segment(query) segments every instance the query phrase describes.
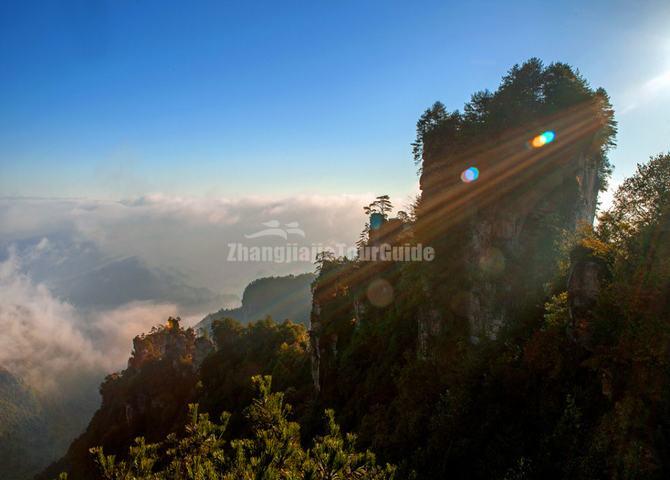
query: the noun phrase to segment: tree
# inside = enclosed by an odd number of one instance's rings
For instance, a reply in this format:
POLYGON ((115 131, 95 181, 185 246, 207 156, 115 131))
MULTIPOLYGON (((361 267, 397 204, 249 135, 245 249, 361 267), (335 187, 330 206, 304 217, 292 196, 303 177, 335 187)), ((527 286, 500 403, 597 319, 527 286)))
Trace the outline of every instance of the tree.
POLYGON ((377 466, 375 456, 369 451, 357 452, 355 448, 356 436, 350 433, 342 436, 340 428, 335 421, 335 412, 330 409, 325 412, 327 420, 327 434, 317 438, 314 446, 308 452, 310 459, 306 469, 305 479, 323 480, 330 479, 355 479, 380 480, 394 477, 395 468, 387 464, 385 467, 377 466))
MULTIPOLYGON (((326 411, 327 435, 315 437, 312 449, 304 450, 300 442, 300 425, 287 419, 291 413, 291 406, 285 403, 283 392, 271 392, 271 376, 254 376, 252 380, 257 389, 257 396, 247 410, 247 417, 252 427, 252 437, 227 441, 223 438, 231 415, 224 413, 219 424, 211 422, 208 415, 198 413, 198 405, 189 405, 190 419, 183 436, 169 435, 165 441, 148 445, 141 436, 129 450, 128 459, 119 461, 115 455, 106 455, 101 447, 91 448, 98 468, 99 478, 106 480, 217 480, 286 479, 333 480, 337 479, 388 480, 393 478, 395 469, 392 465, 379 466, 371 451, 359 452, 355 449, 356 435, 349 434, 343 437, 331 411, 326 411)), ((65 480, 68 476, 62 473, 59 480, 65 480)))
POLYGON ((325 250, 316 254, 315 264, 317 273, 322 271, 326 266, 336 260, 336 256, 331 250, 325 250))
POLYGON ((464 153, 469 153, 482 145, 496 141, 503 135, 520 127, 525 128, 538 127, 546 120, 562 115, 571 115, 574 109, 588 112, 593 123, 587 130, 592 133, 584 134, 584 146, 589 156, 598 162, 598 186, 601 191, 606 188, 611 169, 606 153, 615 145, 617 125, 609 98, 604 89, 592 89, 584 78, 578 72, 565 63, 557 62, 545 66, 539 58, 531 58, 522 64, 513 66, 503 78, 499 87, 495 92, 483 91, 475 92, 461 113, 457 110, 449 112, 442 103, 436 102, 421 115, 416 126, 416 140, 411 144, 414 161, 424 173, 432 173, 434 167, 444 159, 457 158, 464 153))
POLYGON ((369 238, 369 234, 370 226, 369 222, 366 222, 364 227, 363 229, 359 235, 359 237, 356 242, 356 246, 358 250, 359 250, 364 247, 367 243, 369 238))
POLYGON ((407 212, 403 211, 398 211, 397 214, 397 218, 401 220, 404 223, 408 223, 412 221, 410 216, 407 212))
POLYGON ((393 206, 388 195, 380 195, 371 203, 367 206, 363 207, 364 211, 368 216, 374 213, 379 213, 386 219, 388 218, 388 214, 393 210, 393 206))
POLYGON ((602 214, 599 220, 599 230, 602 237, 617 244, 621 244, 640 232, 644 227, 657 224, 663 215, 667 214, 668 206, 670 202, 670 152, 651 157, 647 164, 638 164, 636 173, 624 181, 615 193, 612 207, 602 214))
POLYGON ((423 159, 423 152, 425 141, 425 136, 442 124, 442 123, 451 116, 442 102, 437 101, 429 108, 425 111, 417 122, 416 127, 416 140, 411 144, 412 148, 413 157, 416 164, 420 165, 423 159))

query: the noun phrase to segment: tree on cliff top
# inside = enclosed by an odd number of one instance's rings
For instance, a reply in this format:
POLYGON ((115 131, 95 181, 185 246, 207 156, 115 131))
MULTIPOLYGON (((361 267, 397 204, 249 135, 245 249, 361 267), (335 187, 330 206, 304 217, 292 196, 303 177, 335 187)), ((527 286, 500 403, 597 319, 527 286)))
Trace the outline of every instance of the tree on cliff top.
POLYGON ((615 145, 616 125, 608 95, 603 89, 592 89, 584 78, 567 64, 558 62, 545 66, 538 58, 532 58, 522 64, 513 66, 502 80, 498 89, 493 93, 487 90, 476 92, 465 106, 462 113, 457 110, 450 113, 442 102, 437 102, 425 111, 416 124, 416 138, 412 145, 413 160, 425 170, 427 158, 461 151, 465 148, 495 139, 515 128, 530 126, 542 119, 574 114, 574 109, 581 105, 594 104, 599 125, 588 139, 588 154, 599 159, 599 189, 604 190, 607 186, 607 180, 612 170, 606 155, 608 150, 615 145))

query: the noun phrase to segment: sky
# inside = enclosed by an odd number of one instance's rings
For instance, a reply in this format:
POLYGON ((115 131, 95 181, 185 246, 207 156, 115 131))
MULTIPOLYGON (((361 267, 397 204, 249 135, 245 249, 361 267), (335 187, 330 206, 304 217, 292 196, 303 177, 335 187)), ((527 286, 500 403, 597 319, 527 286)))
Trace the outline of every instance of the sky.
POLYGON ((313 262, 238 262, 229 260, 230 245, 242 241, 246 246, 353 245, 366 221, 361 207, 380 194, 389 194, 399 208, 418 192, 417 169, 410 155, 417 118, 438 99, 450 109, 460 109, 475 91, 496 88, 509 67, 533 57, 572 64, 596 87, 604 87, 612 98, 619 124, 618 147, 609 155, 615 166, 612 189, 650 156, 670 149, 670 4, 669 0, 531 2, 314 0, 310 1, 197 1, 1 0, 0 5, 0 291, 3 295, 0 322, 8 334, 0 337, 0 364, 35 386, 44 387, 44 378, 80 379, 84 368, 96 375, 124 366, 133 336, 165 321, 167 315, 181 315, 189 326, 223 306, 238 305, 246 284, 260 277, 314 271, 313 262), (305 236, 257 238, 253 235, 271 224, 301 231, 305 236))
POLYGON ((635 164, 670 148, 670 8, 668 0, 515 2, 271 1, 46 1, 3 1, 0 6, 0 197, 66 197, 119 200, 150 194, 205 197, 227 197, 387 193, 402 200, 416 192, 418 180, 410 149, 417 117, 437 99, 452 109, 461 108, 474 91, 496 88, 508 68, 533 56, 572 64, 596 87, 603 86, 612 97, 619 123, 618 147, 611 155, 615 184, 633 171, 635 164))

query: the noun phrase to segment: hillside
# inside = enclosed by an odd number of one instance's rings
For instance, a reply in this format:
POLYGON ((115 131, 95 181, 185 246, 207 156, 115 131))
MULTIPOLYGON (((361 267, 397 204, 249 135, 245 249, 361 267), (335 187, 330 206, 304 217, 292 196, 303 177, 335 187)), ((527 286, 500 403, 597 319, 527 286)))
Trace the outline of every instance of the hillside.
POLYGON ((233 309, 222 309, 205 317, 201 322, 196 325, 195 329, 204 329, 211 328, 212 321, 227 318, 232 318, 244 324, 263 319, 268 316, 278 321, 289 319, 304 326, 308 326, 311 306, 311 285, 315 278, 314 274, 309 273, 298 275, 291 275, 280 277, 266 277, 255 280, 246 287, 243 293, 241 306, 233 309))
POLYGON ((3 478, 10 480, 24 479, 37 472, 45 464, 54 458, 49 445, 49 433, 41 407, 36 397, 25 384, 5 370, 0 368, 0 462, 3 472, 3 478))
POLYGON ((31 477, 61 455, 69 443, 88 418, 74 417, 75 411, 68 409, 56 410, 53 403, 36 393, 20 379, 0 367, 0 469, 3 479, 18 480, 31 477))
POLYGON ((101 388, 103 403, 83 435, 73 443, 67 455, 39 478, 52 478, 63 469, 76 478, 328 478, 501 479, 542 479, 667 478, 670 467, 670 261, 670 153, 653 156, 617 189, 612 206, 594 224, 595 204, 611 173, 607 155, 616 135, 614 113, 604 90, 594 89, 569 66, 531 60, 510 70, 495 92, 477 92, 460 113, 436 103, 418 120, 414 155, 422 170, 422 194, 410 211, 390 219, 391 199, 383 194, 363 210, 371 216, 358 242, 363 247, 431 246, 435 255, 418 260, 318 257, 309 325, 261 318, 289 305, 304 306, 312 276, 260 280, 247 287, 237 321, 225 310, 203 320, 212 334, 199 337, 174 319, 137 338, 126 370, 108 376, 101 388), (354 471, 349 468, 352 457, 363 463, 354 471), (340 427, 356 436, 337 437, 340 427))

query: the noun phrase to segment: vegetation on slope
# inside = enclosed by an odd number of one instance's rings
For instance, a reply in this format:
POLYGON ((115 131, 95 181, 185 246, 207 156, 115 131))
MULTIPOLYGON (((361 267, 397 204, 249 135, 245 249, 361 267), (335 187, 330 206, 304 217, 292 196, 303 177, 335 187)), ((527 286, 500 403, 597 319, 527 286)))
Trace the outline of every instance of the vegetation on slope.
POLYGON ((285 322, 278 325, 269 319, 244 325, 231 319, 214 322, 212 340, 205 337, 197 337, 192 329, 183 329, 179 324, 179 319, 170 318, 166 324, 156 327, 148 334, 136 337, 132 354, 126 370, 108 376, 101 386, 102 404, 85 431, 72 445, 64 458, 45 471, 41 478, 53 478, 59 471, 66 471, 73 478, 96 478, 97 469, 89 452, 90 448, 100 446, 110 454, 124 456, 135 438, 142 437, 148 442, 158 442, 171 433, 181 432, 188 421, 188 404, 201 403, 200 410, 217 418, 226 410, 230 412, 227 435, 242 435, 247 433, 243 410, 253 400, 254 388, 250 377, 257 375, 274 375, 275 386, 286 390, 289 401, 298 400, 303 408, 309 387, 309 364, 307 332, 303 326, 285 322))
POLYGON ((617 190, 613 207, 602 215, 596 228, 585 227, 562 240, 558 253, 555 280, 547 286, 548 297, 543 308, 529 310, 525 317, 520 317, 496 339, 472 343, 466 326, 451 325, 438 334, 427 357, 418 353, 416 321, 426 296, 416 265, 395 265, 383 272, 397 293, 393 304, 382 309, 370 308, 355 323, 350 305, 369 277, 359 272, 371 267, 344 259, 327 259, 314 292, 322 296, 322 339, 337 335, 336 350, 325 347, 321 400, 336 411, 344 427, 357 432, 362 445, 373 449, 383 460, 398 463, 400 477, 416 472, 422 478, 664 478, 670 466, 670 365, 668 361, 670 350, 670 181, 670 154, 655 156, 617 190), (572 316, 566 289, 568 271, 560 266, 589 259, 599 267, 600 290, 596 300, 579 319, 572 316))
MULTIPOLYGON (((533 60, 511 70, 496 93, 477 93, 462 114, 435 105, 419 122, 415 152, 423 162, 424 195, 413 210, 399 220, 413 242, 435 243, 439 254, 435 263, 371 262, 321 255, 314 290, 319 325, 311 333, 320 344, 312 352, 306 328, 287 322, 277 324, 268 319, 245 326, 228 318, 214 323, 211 342, 172 323, 138 339, 127 370, 109 377, 102 388, 103 405, 86 432, 73 446, 62 465, 76 478, 321 478, 351 477, 356 465, 370 478, 385 478, 393 469, 377 467, 370 454, 359 454, 339 434, 334 420, 357 435, 357 448, 374 452, 381 462, 397 465, 397 478, 571 478, 666 478, 670 467, 670 223, 670 154, 655 156, 618 189, 613 206, 600 217, 596 227, 578 223, 582 184, 568 159, 589 158, 597 168, 596 189, 604 187, 609 167, 605 156, 614 139, 615 125, 605 91, 593 90, 565 64, 545 67, 533 60), (506 149, 505 133, 523 139, 548 120, 584 128, 547 156, 528 154, 539 166, 498 184, 480 183, 493 200, 480 194, 469 197, 477 208, 445 209, 441 177, 477 145, 493 172, 506 149), (531 229, 520 248, 526 255, 504 276, 477 260, 484 271, 472 275, 472 261, 465 261, 468 221, 485 219, 487 209, 531 208, 529 181, 548 178, 540 187, 551 207, 530 216, 531 229), (478 282, 493 285, 496 304, 506 306, 509 317, 495 338, 473 334, 462 292, 478 282), (370 302, 370 284, 381 279, 392 288, 391 302, 370 302), (577 268, 590 274, 588 296, 573 290, 577 268), (445 312, 437 329, 426 333, 420 329, 433 310, 445 312), (312 389, 310 355, 318 353, 318 391, 312 389), (273 393, 268 380, 257 380, 261 396, 254 401, 253 375, 273 375, 273 393), (322 467, 328 457, 348 467, 333 471, 322 467), (283 407, 284 396, 295 406, 292 423, 283 407), (331 410, 329 426, 323 431, 323 409, 331 410), (200 404, 188 419, 187 404, 200 404), (197 411, 223 420, 217 425, 197 411), (97 446, 97 466, 88 450, 97 446), (135 436, 142 439, 126 454, 135 436)), ((362 244, 373 240, 365 233, 362 244)))
POLYGON ((311 284, 315 278, 311 272, 299 275, 291 275, 279 277, 268 277, 257 279, 250 283, 243 292, 242 303, 240 307, 228 309, 222 309, 205 317, 195 328, 200 329, 210 329, 213 321, 231 318, 242 323, 246 323, 263 319, 269 316, 279 321, 289 319, 294 322, 307 326, 309 322, 309 315, 311 307, 311 284))
MULTIPOLYGON (((128 460, 117 461, 115 455, 106 455, 101 447, 90 449, 95 456, 100 478, 108 480, 135 479, 139 480, 182 479, 204 480, 279 479, 329 480, 334 479, 384 480, 393 478, 394 469, 391 465, 377 466, 374 454, 368 451, 360 453, 355 450, 355 434, 342 435, 331 411, 326 411, 327 433, 315 438, 311 448, 303 449, 300 442, 300 426, 288 419, 292 407, 284 402, 284 393, 271 393, 271 376, 251 378, 259 393, 245 412, 251 426, 251 437, 226 441, 225 435, 230 415, 223 412, 220 424, 213 423, 207 414, 199 414, 197 405, 189 405, 190 420, 183 436, 169 435, 166 440, 155 444, 147 444, 143 438, 137 438, 129 453, 128 460)), ((66 479, 68 475, 64 474, 59 478, 66 479)))
MULTIPOLYGON (((569 313, 568 297, 558 281, 540 316, 530 316, 495 340, 472 345, 458 330, 443 332, 429 356, 418 356, 415 315, 423 294, 411 280, 413 265, 396 278, 387 277, 401 294, 391 307, 368 310, 359 326, 341 323, 334 368, 338 373, 319 398, 323 406, 334 407, 344 427, 357 432, 359 447, 372 449, 383 462, 398 463, 398 477, 451 478, 663 478, 670 462, 667 436, 670 426, 669 314, 670 252, 667 175, 670 170, 670 154, 656 157, 620 188, 612 209, 602 216, 596 230, 583 230, 572 241, 572 255, 596 259, 604 268, 602 290, 584 323, 576 324, 569 313)), ((155 474, 165 476, 170 469, 184 469, 203 454, 197 465, 212 465, 220 476, 234 471, 232 456, 210 457, 209 442, 221 441, 229 453, 249 442, 224 443, 240 437, 256 443, 261 433, 245 422, 244 407, 254 390, 248 374, 273 373, 296 404, 296 417, 309 433, 300 441, 293 437, 299 457, 305 459, 321 408, 313 403, 308 372, 309 352, 304 327, 267 321, 246 327, 231 320, 217 323, 213 335, 218 349, 207 356, 199 368, 193 363, 196 337, 180 329, 161 327, 138 342, 128 370, 109 378, 102 390, 106 402, 79 443, 86 457, 69 456, 72 478, 102 478, 105 471, 115 475, 139 464, 132 458, 146 458, 155 474), (218 416, 225 405, 228 428, 225 432, 201 419, 194 422, 185 415, 187 404, 201 400, 201 408, 218 416), (133 429, 129 426, 126 406, 151 391, 150 398, 161 400, 155 413, 145 412, 133 429), (99 444, 121 461, 135 436, 144 436, 153 447, 138 442, 125 463, 111 465, 111 459, 99 455, 97 468, 88 449, 99 444), (145 355, 159 350, 145 344, 172 344, 177 351, 145 355), (153 342, 162 335, 176 335, 186 341, 153 342)), ((353 263, 332 258, 322 263, 322 276, 353 263)), ((239 461, 248 466, 262 456, 257 443, 253 454, 246 450, 239 461)), ((334 296, 330 315, 351 318, 334 296)), ((301 475, 309 470, 301 463, 301 475)))

